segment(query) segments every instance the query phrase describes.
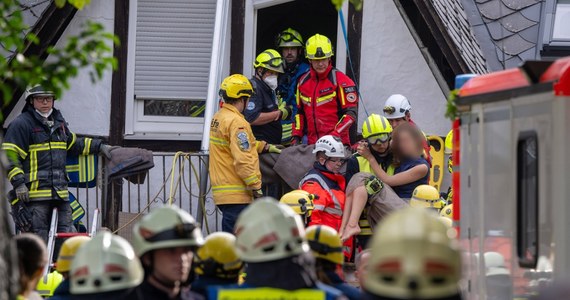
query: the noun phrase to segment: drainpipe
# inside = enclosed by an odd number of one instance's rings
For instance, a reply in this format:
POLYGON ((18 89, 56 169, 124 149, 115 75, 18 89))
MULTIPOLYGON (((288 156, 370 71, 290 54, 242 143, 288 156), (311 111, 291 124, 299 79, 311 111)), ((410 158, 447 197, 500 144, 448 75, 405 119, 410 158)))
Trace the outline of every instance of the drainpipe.
MULTIPOLYGON (((204 120, 204 124, 203 135, 201 145, 201 151, 205 154, 209 154, 209 143, 210 125, 213 115, 216 111, 219 103, 218 90, 225 62, 224 55, 227 28, 227 24, 230 7, 230 3, 225 0, 217 0, 215 21, 211 61, 209 74, 208 87, 204 120)), ((203 217, 204 219, 203 209, 205 205, 206 194, 208 186, 208 165, 209 157, 205 156, 201 166, 199 191, 200 191, 199 204, 196 217, 197 221, 203 224, 203 217)))

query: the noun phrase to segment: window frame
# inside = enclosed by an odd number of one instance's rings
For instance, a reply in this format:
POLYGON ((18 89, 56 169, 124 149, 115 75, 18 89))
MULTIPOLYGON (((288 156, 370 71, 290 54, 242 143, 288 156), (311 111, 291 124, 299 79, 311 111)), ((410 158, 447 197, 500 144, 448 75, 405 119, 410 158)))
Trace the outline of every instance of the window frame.
POLYGON ((566 40, 554 39, 553 35, 556 15, 557 6, 559 1, 557 0, 546 0, 544 4, 546 7, 545 11, 546 13, 544 25, 543 40, 543 44, 552 47, 570 47, 570 39, 566 40))
POLYGON ((539 216, 540 164, 539 138, 535 130, 520 132, 517 140, 516 149, 516 203, 517 207, 516 212, 516 235, 517 239, 516 244, 516 250, 519 266, 522 268, 536 268, 539 255, 539 216), (532 165, 536 174, 533 180, 536 187, 531 196, 523 188, 528 182, 529 177, 525 176, 530 171, 527 167, 528 160, 526 160, 526 145, 530 140, 534 140, 536 149, 536 157, 532 165), (526 252, 534 246, 534 251, 529 259, 526 252), (532 224, 534 227, 534 231, 531 236, 528 229, 532 224), (530 204, 534 205, 534 212, 528 212, 531 208, 530 204), (530 223, 529 215, 533 219, 534 223, 530 223))

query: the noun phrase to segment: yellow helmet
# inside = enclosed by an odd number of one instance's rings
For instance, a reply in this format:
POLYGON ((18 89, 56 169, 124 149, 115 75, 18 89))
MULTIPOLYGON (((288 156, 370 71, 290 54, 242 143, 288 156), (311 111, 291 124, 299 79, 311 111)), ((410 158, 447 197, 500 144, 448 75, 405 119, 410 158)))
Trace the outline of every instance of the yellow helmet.
POLYGON ((56 270, 60 273, 69 272, 71 268, 71 264, 77 250, 85 243, 91 239, 86 236, 75 236, 67 239, 62 245, 56 263, 56 270))
POLYGON ((227 279, 237 279, 243 267, 243 261, 239 258, 235 249, 235 236, 229 233, 223 232, 214 232, 206 237, 205 240, 204 245, 198 249, 194 257, 193 267, 197 275, 203 275, 227 279))
POLYGON ((248 78, 241 74, 234 74, 225 78, 222 82, 220 86, 219 95, 224 99, 230 98, 235 99, 243 97, 251 97, 253 94, 253 88, 248 78))
POLYGON ((303 40, 301 34, 297 31, 291 28, 287 28, 277 35, 276 42, 276 46, 279 47, 303 47, 303 40))
POLYGON ((298 214, 301 215, 310 216, 314 208, 313 200, 315 196, 303 190, 294 190, 286 194, 281 197, 280 202, 289 206, 298 214))
POLYGON ((377 296, 393 299, 438 299, 456 296, 460 294, 459 282, 461 278, 461 254, 459 244, 454 235, 455 231, 449 228, 435 216, 424 209, 412 208, 406 208, 393 213, 382 220, 375 232, 371 242, 371 254, 367 268, 368 275, 364 283, 365 290, 377 296))
POLYGON ((445 139, 445 154, 451 154, 453 149, 453 130, 450 130, 445 139))
POLYGON ((333 49, 331 41, 325 35, 316 34, 309 38, 306 43, 306 59, 318 60, 333 57, 333 49))
POLYGON ((272 49, 267 49, 261 53, 257 56, 253 65, 256 69, 260 67, 280 73, 284 73, 283 62, 281 55, 276 50, 272 49))
POLYGON ((342 244, 339 234, 335 229, 325 225, 311 225, 306 230, 306 237, 312 252, 316 258, 324 259, 333 263, 341 265, 344 263, 344 258, 342 244))
POLYGON ((439 193, 435 187, 428 185, 419 185, 414 189, 410 203, 411 207, 416 207, 435 208, 440 209, 443 205, 439 193))
POLYGON ((451 219, 453 219, 453 204, 449 204, 441 209, 440 214, 441 217, 445 217, 451 219))
POLYGON ((39 281, 36 287, 36 291, 44 298, 53 296, 55 290, 64 279, 62 275, 58 271, 53 271, 47 275, 42 277, 39 281))
POLYGON ((376 114, 371 114, 364 122, 362 126, 362 135, 364 139, 371 137, 385 135, 388 139, 393 130, 388 120, 383 116, 376 114))

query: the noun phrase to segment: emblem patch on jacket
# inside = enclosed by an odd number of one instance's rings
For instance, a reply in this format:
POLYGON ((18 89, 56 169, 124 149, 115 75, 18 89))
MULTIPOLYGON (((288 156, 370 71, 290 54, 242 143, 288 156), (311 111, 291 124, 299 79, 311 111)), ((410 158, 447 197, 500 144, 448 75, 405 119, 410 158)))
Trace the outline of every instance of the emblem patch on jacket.
POLYGON ((245 152, 250 150, 250 144, 249 142, 247 133, 243 131, 239 131, 237 134, 237 137, 240 149, 245 152))

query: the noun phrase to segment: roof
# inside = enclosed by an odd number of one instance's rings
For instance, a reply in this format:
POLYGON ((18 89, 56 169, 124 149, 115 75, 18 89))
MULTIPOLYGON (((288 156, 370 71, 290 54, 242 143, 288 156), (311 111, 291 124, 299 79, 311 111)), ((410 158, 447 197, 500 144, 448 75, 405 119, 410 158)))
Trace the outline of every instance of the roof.
POLYGON ((519 66, 524 60, 532 60, 540 58, 539 29, 542 16, 542 6, 543 0, 457 0, 462 2, 476 38, 491 70, 499 70, 519 66))
MULTIPOLYGON (((17 0, 19 8, 22 14, 23 21, 27 28, 26 32, 22 32, 22 39, 28 31, 38 22, 50 4, 51 0, 17 0)), ((0 43, 0 54, 4 55, 5 57, 9 57, 13 55, 13 49, 6 49, 2 43, 0 43)))
POLYGON ((486 60, 472 30, 466 14, 462 5, 461 0, 431 0, 434 8, 444 25, 447 32, 453 41, 464 61, 472 73, 481 74, 489 72, 486 60))

